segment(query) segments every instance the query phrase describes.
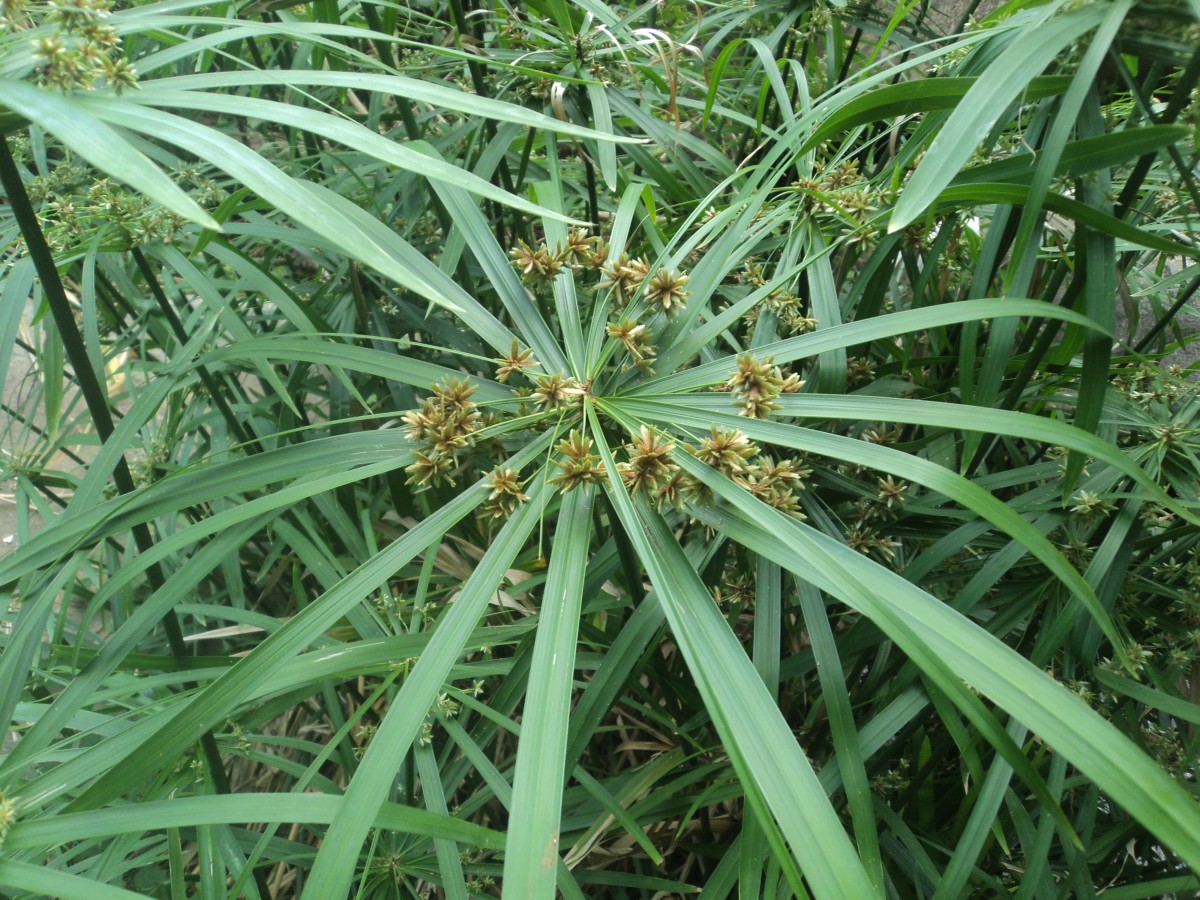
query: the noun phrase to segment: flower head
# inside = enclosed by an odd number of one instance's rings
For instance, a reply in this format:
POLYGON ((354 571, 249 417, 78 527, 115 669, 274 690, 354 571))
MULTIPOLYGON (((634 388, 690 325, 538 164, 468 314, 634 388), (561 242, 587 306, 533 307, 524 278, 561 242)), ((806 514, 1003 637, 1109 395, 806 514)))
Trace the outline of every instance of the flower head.
POLYGON ((538 290, 549 285, 566 268, 562 255, 550 253, 544 244, 540 244, 536 249, 523 240, 519 240, 517 246, 510 253, 513 264, 524 283, 538 290))
POLYGON ((537 366, 538 362, 534 359, 532 348, 521 349, 517 340, 514 338, 511 349, 508 355, 496 360, 498 364, 496 379, 501 383, 505 383, 512 374, 521 372, 525 368, 537 366))
POLYGON ((798 392, 805 384, 796 373, 784 377, 779 366, 773 364, 773 357, 769 356, 760 359, 750 353, 744 353, 737 357, 738 368, 725 383, 724 388, 732 392, 741 410, 739 415, 764 419, 781 406, 774 401, 782 394, 798 392))
POLYGON ((554 462, 562 470, 562 474, 549 480, 551 484, 557 484, 562 493, 585 484, 602 482, 607 477, 604 465, 592 451, 593 441, 579 430, 572 430, 567 438, 559 443, 557 449, 564 456, 554 462))
POLYGON ((663 482, 667 482, 678 468, 669 455, 674 446, 673 441, 643 425, 637 438, 627 446, 628 461, 618 464, 618 470, 627 488, 633 492, 643 492, 652 496, 663 482))
POLYGON ((532 394, 533 398, 545 408, 550 409, 564 406, 584 395, 584 390, 574 378, 568 376, 563 372, 542 376, 537 379, 537 386, 532 394))
POLYGON ((678 274, 672 270, 660 269, 648 280, 645 293, 648 300, 658 305, 669 317, 673 317, 685 303, 691 292, 684 288, 688 281, 688 276, 684 274, 678 274))
POLYGON ((696 454, 699 460, 729 476, 741 475, 749 468, 748 463, 757 453, 759 449, 738 429, 720 430, 713 425, 710 437, 702 439, 696 454))
POLYGON ((603 265, 600 270, 605 277, 598 285, 598 289, 612 289, 615 302, 619 307, 623 307, 642 285, 649 273, 649 264, 644 258, 630 259, 627 253, 622 253, 617 260, 603 265))
POLYGON ((520 503, 529 498, 523 491, 519 473, 516 469, 498 466, 487 477, 485 486, 490 489, 490 494, 483 506, 483 512, 490 518, 506 518, 513 513, 520 503))

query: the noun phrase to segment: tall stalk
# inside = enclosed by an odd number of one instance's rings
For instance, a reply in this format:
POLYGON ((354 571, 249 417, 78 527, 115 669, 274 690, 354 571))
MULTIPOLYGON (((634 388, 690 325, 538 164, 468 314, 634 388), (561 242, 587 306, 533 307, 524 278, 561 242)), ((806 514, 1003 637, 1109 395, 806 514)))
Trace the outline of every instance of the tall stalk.
MULTIPOLYGON (((0 180, 46 296, 55 324, 94 426, 101 441, 107 442, 115 429, 105 389, 92 366, 51 251, 5 138, 0 141, 0 180)), ((210 730, 200 738, 201 749, 214 786, 219 793, 228 794, 232 789, 215 738, 210 730)), ((169 608, 162 621, 171 654, 181 661, 189 656, 181 625, 175 610, 169 608)), ((117 459, 112 478, 119 494, 134 493, 135 485, 123 452, 117 459)), ((147 553, 155 546, 153 537, 146 523, 136 523, 131 528, 135 544, 140 553, 147 553)), ((166 580, 160 566, 155 562, 146 569, 151 588, 156 591, 162 588, 166 580)), ((267 894, 265 879, 258 872, 260 893, 267 894)), ((195 690, 197 683, 187 682, 184 689, 195 690)))

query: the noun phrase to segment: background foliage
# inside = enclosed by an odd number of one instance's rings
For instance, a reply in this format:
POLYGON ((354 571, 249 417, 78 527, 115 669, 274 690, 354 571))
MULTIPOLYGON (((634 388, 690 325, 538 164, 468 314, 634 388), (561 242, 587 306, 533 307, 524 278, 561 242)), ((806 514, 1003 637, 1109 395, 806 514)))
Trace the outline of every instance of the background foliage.
POLYGON ((8 416, 18 547, 0 561, 11 597, 0 633, 0 717, 11 723, 0 764, 0 884, 15 896, 504 896, 1150 897, 1194 891, 1200 856, 1195 776, 1200 716, 1200 577, 1195 366, 1158 364, 1191 340, 1180 324, 1200 284, 1195 241, 1200 9, 1195 2, 1013 2, 958 24, 920 3, 313 2, 307 3, 0 2, 0 373, 19 344, 38 355, 8 416))

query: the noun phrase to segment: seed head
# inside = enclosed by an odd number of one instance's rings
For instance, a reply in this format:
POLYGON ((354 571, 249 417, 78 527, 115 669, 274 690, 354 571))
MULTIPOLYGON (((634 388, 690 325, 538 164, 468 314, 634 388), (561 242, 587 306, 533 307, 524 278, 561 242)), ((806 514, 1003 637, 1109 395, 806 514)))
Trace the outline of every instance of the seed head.
POLYGON ((574 378, 568 376, 563 372, 542 376, 537 379, 537 386, 531 396, 547 410, 564 406, 584 395, 584 390, 574 378))
POLYGON ((644 258, 630 259, 627 253, 622 253, 617 261, 603 264, 601 271, 605 277, 596 287, 601 290, 612 288, 617 307, 623 307, 642 285, 649 273, 649 264, 644 258))
POLYGON ((490 489, 490 494, 483 506, 484 513, 490 518, 506 518, 514 512, 519 504, 529 498, 523 491, 518 470, 504 467, 496 467, 488 477, 485 486, 490 489))
POLYGON ((442 482, 453 485, 453 480, 449 474, 454 467, 454 459, 436 452, 427 453, 419 450, 414 452, 414 462, 405 468, 409 476, 406 483, 424 486, 428 485, 432 486, 442 482))
POLYGON ((15 823, 17 816, 17 808, 15 803, 4 791, 0 791, 0 848, 5 840, 11 827, 15 823))
POLYGON ((855 526, 847 534, 847 543, 851 548, 864 555, 873 554, 884 562, 892 562, 895 558, 896 550, 901 546, 899 542, 883 536, 871 529, 860 524, 855 526))
POLYGON ((851 385, 856 385, 872 381, 875 376, 875 366, 873 361, 862 357, 853 357, 848 360, 847 367, 847 376, 851 385))
POLYGON ((696 482, 689 474, 677 467, 669 476, 654 492, 654 501, 660 511, 665 511, 669 508, 682 509, 686 498, 694 496, 696 491, 696 482))
POLYGON ((738 368, 727 380, 725 387, 733 393, 741 409, 739 415, 766 419, 773 410, 780 408, 775 401, 782 393, 798 391, 803 383, 796 374, 784 378, 779 367, 773 364, 773 357, 769 356, 761 360, 748 352, 737 357, 738 368))
POLYGON ((811 474, 811 470, 794 460, 785 459, 778 462, 764 456, 739 479, 752 495, 773 507, 789 515, 802 519, 805 515, 800 511, 797 495, 804 488, 803 479, 811 474))
POLYGON ((123 58, 115 59, 115 60, 105 57, 101 61, 100 66, 102 74, 106 82, 119 94, 128 89, 136 89, 138 85, 138 75, 133 65, 123 58))
POLYGON ((894 505, 900 507, 904 505, 906 492, 909 486, 905 480, 896 481, 889 475, 884 478, 878 479, 877 499, 889 509, 894 505))
POLYGON ((505 383, 512 374, 521 372, 525 368, 537 366, 538 362, 534 359, 532 349, 527 348, 522 350, 519 345, 518 341, 514 338, 510 352, 507 356, 496 360, 498 364, 496 378, 501 383, 505 383))
POLYGON ((597 246, 603 242, 597 237, 590 237, 586 228, 576 228, 569 232, 566 245, 559 251, 559 256, 573 267, 593 266, 597 246))
POLYGON ((550 285, 565 268, 564 259, 558 254, 551 254, 543 243, 535 249, 523 240, 519 240, 517 247, 510 251, 512 262, 524 283, 538 290, 550 285))
POLYGON ((476 433, 480 426, 481 416, 470 398, 477 389, 468 379, 451 377, 433 386, 433 395, 425 399, 421 409, 408 412, 403 417, 407 437, 420 446, 414 452, 414 462, 406 468, 409 484, 432 485, 442 481, 453 484, 450 472, 455 468, 459 451, 474 445, 476 433))
POLYGON ((780 318, 787 329, 793 334, 800 335, 810 333, 816 329, 819 323, 815 317, 810 316, 797 312, 787 312, 780 318))
POLYGON ((648 300, 658 305, 670 317, 674 317, 680 308, 685 304, 690 292, 684 288, 688 281, 688 276, 684 274, 678 274, 673 271, 665 269, 659 269, 649 280, 646 289, 646 296, 648 300))
POLYGON ((630 492, 642 492, 653 496, 662 483, 669 481, 678 468, 669 455, 674 446, 674 442, 643 425, 637 438, 627 446, 628 461, 618 464, 618 471, 630 492))
POLYGON ((1084 523, 1093 523, 1107 518, 1111 513, 1115 512, 1116 508, 1111 502, 1089 491, 1082 490, 1075 496, 1076 503, 1071 509, 1072 514, 1076 516, 1084 523))
POLYGON ((826 173, 821 183, 824 190, 834 190, 851 186, 855 184, 860 180, 858 159, 854 159, 843 163, 826 173))
POLYGON ((562 470, 562 474, 549 480, 551 484, 559 485, 560 492, 565 493, 575 487, 585 484, 602 482, 606 477, 606 470, 599 457, 591 452, 594 441, 578 430, 572 430, 567 438, 558 444, 557 449, 563 455, 562 459, 555 460, 555 464, 562 470))
POLYGON ((479 413, 469 398, 476 392, 475 386, 467 379, 449 378, 433 387, 434 394, 425 400, 421 410, 407 412, 403 417, 409 439, 423 446, 426 453, 448 457, 449 462, 454 462, 460 449, 473 445, 480 421, 479 413))
POLYGON ((466 378, 459 379, 451 377, 433 386, 434 394, 443 405, 461 408, 472 406, 468 399, 476 392, 476 387, 466 378))
POLYGON ((75 30, 87 24, 92 23, 107 15, 111 6, 111 2, 96 2, 96 0, 50 0, 47 4, 49 11, 49 20, 67 30, 75 30))
POLYGON ((738 429, 719 430, 714 425, 711 430, 711 437, 702 439, 696 454, 699 460, 731 477, 743 474, 748 468, 748 461, 757 454, 758 448, 738 429))
POLYGON ((635 364, 639 369, 648 370, 653 362, 655 349, 649 339, 650 335, 645 326, 632 320, 626 319, 618 323, 610 323, 607 327, 608 336, 620 341, 629 351, 633 357, 635 364))

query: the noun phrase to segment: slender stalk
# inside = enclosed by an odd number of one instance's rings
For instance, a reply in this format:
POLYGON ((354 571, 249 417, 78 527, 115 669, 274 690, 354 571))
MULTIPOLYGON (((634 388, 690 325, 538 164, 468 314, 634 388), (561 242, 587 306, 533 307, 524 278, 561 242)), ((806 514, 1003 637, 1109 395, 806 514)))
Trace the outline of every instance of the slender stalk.
POLYGON ((855 29, 840 71, 838 77, 838 83, 844 82, 849 75, 852 64, 863 34, 863 29, 860 27, 855 29))
MULTIPOLYGON (((20 411, 10 406, 6 403, 0 402, 0 410, 13 422, 19 422, 22 429, 26 430, 40 437, 46 437, 46 432, 35 423, 31 421, 20 411)), ((68 447, 64 446, 56 449, 66 457, 80 466, 86 466, 86 461, 68 447)))
MULTIPOLYGON (((256 439, 236 417, 216 380, 204 365, 197 365, 197 374, 228 426, 239 442, 245 446, 250 453, 257 452, 256 439)), ((188 336, 183 324, 141 250, 134 246, 131 253, 149 288, 174 335, 182 343, 187 343, 188 336)))
POLYGON ((598 193, 595 170, 591 160, 584 156, 584 167, 587 191, 589 221, 599 225, 599 210, 598 193))
POLYGON ((640 604, 644 598, 641 569, 637 555, 621 521, 617 517, 616 512, 607 496, 602 494, 604 509, 617 546, 618 554, 629 593, 635 605, 640 604))
MULTIPOLYGON (((470 35, 477 44, 482 44, 482 34, 468 19, 462 0, 451 0, 450 7, 455 25, 461 35, 470 35)), ((482 97, 492 97, 492 92, 488 85, 484 66, 474 59, 469 59, 468 68, 475 92, 482 97)), ((489 201, 489 207, 492 211, 497 239, 501 246, 506 246, 507 242, 504 231, 504 222, 503 209, 494 201, 489 201)), ((514 190, 513 183, 507 160, 502 158, 497 169, 498 185, 511 194, 514 190)), ((496 130, 494 121, 488 119, 483 122, 485 138, 489 142, 495 138, 496 130)), ((492 183, 496 183, 495 176, 492 183)))
POLYGON ((968 23, 974 15, 981 3, 981 0, 971 0, 966 9, 964 9, 957 24, 955 31, 960 32, 964 31, 968 23))
MULTIPOLYGON (((1197 49, 1178 79, 1176 89, 1161 115, 1156 119, 1156 124, 1169 124, 1174 122, 1186 106, 1189 100, 1191 87, 1200 79, 1200 49, 1197 49)), ((1156 158, 1157 154, 1147 154, 1138 161, 1125 183, 1119 196, 1114 214, 1118 218, 1125 218, 1136 200, 1142 185, 1156 158)))
POLYGON ((1159 335, 1162 331, 1166 329, 1186 304, 1196 293, 1200 286, 1200 276, 1196 276, 1179 295, 1170 308, 1140 340, 1133 346, 1136 352, 1143 353, 1159 335))
MULTIPOLYGON (((8 141, 0 139, 0 182, 32 259, 69 361, 74 370, 78 385, 101 441, 108 441, 115 429, 106 393, 92 366, 53 257, 8 146, 8 141)), ((201 747, 215 787, 219 793, 230 793, 230 784, 215 739, 210 731, 201 737, 201 747)), ((182 660, 188 655, 177 613, 171 608, 162 621, 172 655, 182 660)), ((122 453, 114 468, 113 478, 120 494, 133 493, 135 486, 126 459, 122 453)), ((145 553, 153 548, 154 541, 149 529, 143 522, 131 528, 138 551, 145 553)), ((146 570, 153 590, 160 590, 165 583, 163 572, 156 563, 146 570)), ((193 690, 196 685, 189 683, 185 687, 193 690)))

